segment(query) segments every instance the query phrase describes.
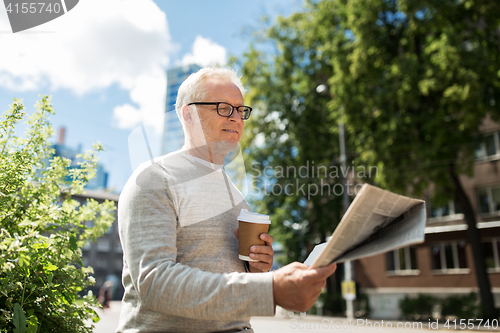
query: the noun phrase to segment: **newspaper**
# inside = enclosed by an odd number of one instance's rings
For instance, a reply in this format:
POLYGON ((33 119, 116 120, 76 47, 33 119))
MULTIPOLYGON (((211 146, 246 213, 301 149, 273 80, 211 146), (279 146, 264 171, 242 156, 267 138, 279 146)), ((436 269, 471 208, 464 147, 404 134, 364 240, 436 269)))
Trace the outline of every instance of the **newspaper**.
POLYGON ((304 263, 312 268, 324 266, 334 262, 338 263, 378 254, 424 241, 424 232, 426 221, 425 201, 410 198, 390 192, 368 184, 364 184, 333 233, 330 240, 315 247, 304 263))

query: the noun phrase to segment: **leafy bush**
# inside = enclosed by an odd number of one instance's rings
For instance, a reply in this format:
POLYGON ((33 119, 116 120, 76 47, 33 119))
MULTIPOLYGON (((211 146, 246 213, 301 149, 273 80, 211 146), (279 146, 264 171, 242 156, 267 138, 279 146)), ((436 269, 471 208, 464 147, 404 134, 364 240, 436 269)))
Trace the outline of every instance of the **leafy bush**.
POLYGON ((356 308, 355 316, 359 318, 364 317, 368 318, 369 317, 371 313, 371 309, 369 301, 369 296, 365 293, 361 291, 357 291, 358 296, 357 297, 355 301, 355 310, 356 308))
POLYGON ((341 294, 339 293, 330 293, 324 292, 318 297, 318 301, 323 304, 323 314, 328 316, 339 315, 345 315, 346 307, 346 303, 341 294))
POLYGON ((29 333, 39 332, 46 333, 92 332, 92 327, 84 325, 88 320, 100 320, 91 306, 98 305, 95 297, 90 294, 81 299, 77 294, 95 281, 89 275, 91 268, 82 268, 81 248, 88 240, 94 240, 108 230, 114 218, 112 213, 115 208, 111 201, 100 204, 90 199, 84 206, 71 198, 72 194, 81 193, 88 180, 95 176, 96 152, 103 148, 99 145, 94 145, 94 150, 83 155, 79 168, 70 169, 70 160, 58 157, 52 158, 53 152, 48 141, 54 131, 46 116, 54 113, 49 97, 45 96, 36 104, 37 111, 29 117, 25 137, 20 137, 15 133, 16 125, 25 117, 24 106, 16 99, 8 111, 4 113, 0 123, 0 332, 29 333), (87 228, 85 221, 93 221, 93 228, 87 228), (45 166, 44 160, 50 165, 45 166))
POLYGON ((440 314, 441 318, 452 317, 456 317, 462 319, 469 319, 482 318, 482 309, 477 299, 477 296, 474 292, 467 295, 451 296, 443 299, 439 299, 428 295, 420 295, 416 298, 411 298, 407 296, 400 302, 400 308, 403 319, 414 320, 426 320, 431 318, 433 309, 437 307, 441 308, 440 314))
POLYGON ((415 298, 406 296, 400 301, 399 305, 403 319, 410 320, 426 320, 432 318, 432 312, 434 308, 438 303, 437 298, 429 295, 421 294, 415 298))
POLYGON ((472 292, 468 295, 454 296, 450 296, 442 301, 441 316, 444 317, 451 316, 455 316, 461 319, 473 319, 481 317, 480 312, 480 307, 477 300, 477 295, 472 292))

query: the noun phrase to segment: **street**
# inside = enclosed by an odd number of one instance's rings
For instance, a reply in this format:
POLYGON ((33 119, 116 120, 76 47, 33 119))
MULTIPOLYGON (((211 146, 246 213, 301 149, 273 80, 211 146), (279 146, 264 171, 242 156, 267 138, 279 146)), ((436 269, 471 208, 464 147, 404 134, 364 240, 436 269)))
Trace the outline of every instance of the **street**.
MULTIPOLYGON (((390 321, 359 319, 355 319, 350 322, 345 318, 341 317, 324 317, 312 315, 307 315, 303 317, 296 314, 292 317, 286 318, 279 313, 274 317, 252 317, 251 322, 253 328, 256 333, 298 333, 325 332, 338 331, 342 332, 349 331, 359 331, 368 333, 393 332, 404 332, 429 331, 429 322, 416 322, 390 321)), ((110 308, 105 310, 98 309, 97 312, 102 319, 95 326, 94 333, 114 333, 118 323, 121 304, 119 301, 111 302, 110 308)), ((447 332, 451 331, 439 325, 439 329, 430 329, 434 332, 447 332)))

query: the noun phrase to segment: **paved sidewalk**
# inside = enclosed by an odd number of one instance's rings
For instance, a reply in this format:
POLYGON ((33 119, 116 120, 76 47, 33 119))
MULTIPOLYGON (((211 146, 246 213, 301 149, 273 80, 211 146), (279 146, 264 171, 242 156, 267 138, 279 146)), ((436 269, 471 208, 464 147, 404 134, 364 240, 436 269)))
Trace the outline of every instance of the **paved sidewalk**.
POLYGON ((100 309, 96 309, 97 314, 100 316, 100 321, 93 325, 95 325, 94 333, 114 333, 116 329, 118 324, 121 306, 121 301, 111 301, 110 304, 110 308, 104 310, 100 309))
MULTIPOLYGON (((371 333, 385 333, 430 331, 435 332, 449 332, 450 330, 443 328, 441 324, 439 329, 435 329, 429 330, 429 322, 418 323, 391 321, 369 320, 364 319, 354 320, 350 322, 345 318, 333 317, 324 317, 309 315, 302 317, 297 314, 290 318, 279 314, 274 317, 252 317, 251 322, 253 328, 256 333, 299 333, 342 332, 353 331, 371 333)), ((110 308, 105 310, 96 309, 101 319, 95 326, 94 333, 114 333, 118 323, 121 305, 120 301, 115 301, 110 303, 110 308)))

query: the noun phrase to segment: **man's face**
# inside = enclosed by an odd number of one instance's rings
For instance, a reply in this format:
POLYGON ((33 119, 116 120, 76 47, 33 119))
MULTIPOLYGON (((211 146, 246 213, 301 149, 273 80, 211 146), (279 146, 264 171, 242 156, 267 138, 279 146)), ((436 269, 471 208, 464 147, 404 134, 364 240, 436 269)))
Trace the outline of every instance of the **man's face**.
MULTIPOLYGON (((242 136, 244 126, 244 122, 236 110, 233 113, 230 117, 223 117, 217 114, 216 105, 197 105, 198 115, 206 144, 212 149, 221 149, 228 152, 235 148, 242 136)), ((211 79, 205 82, 207 97, 202 101, 196 102, 225 102, 235 106, 239 106, 243 105, 243 98, 240 91, 236 85, 229 80, 211 79)))

